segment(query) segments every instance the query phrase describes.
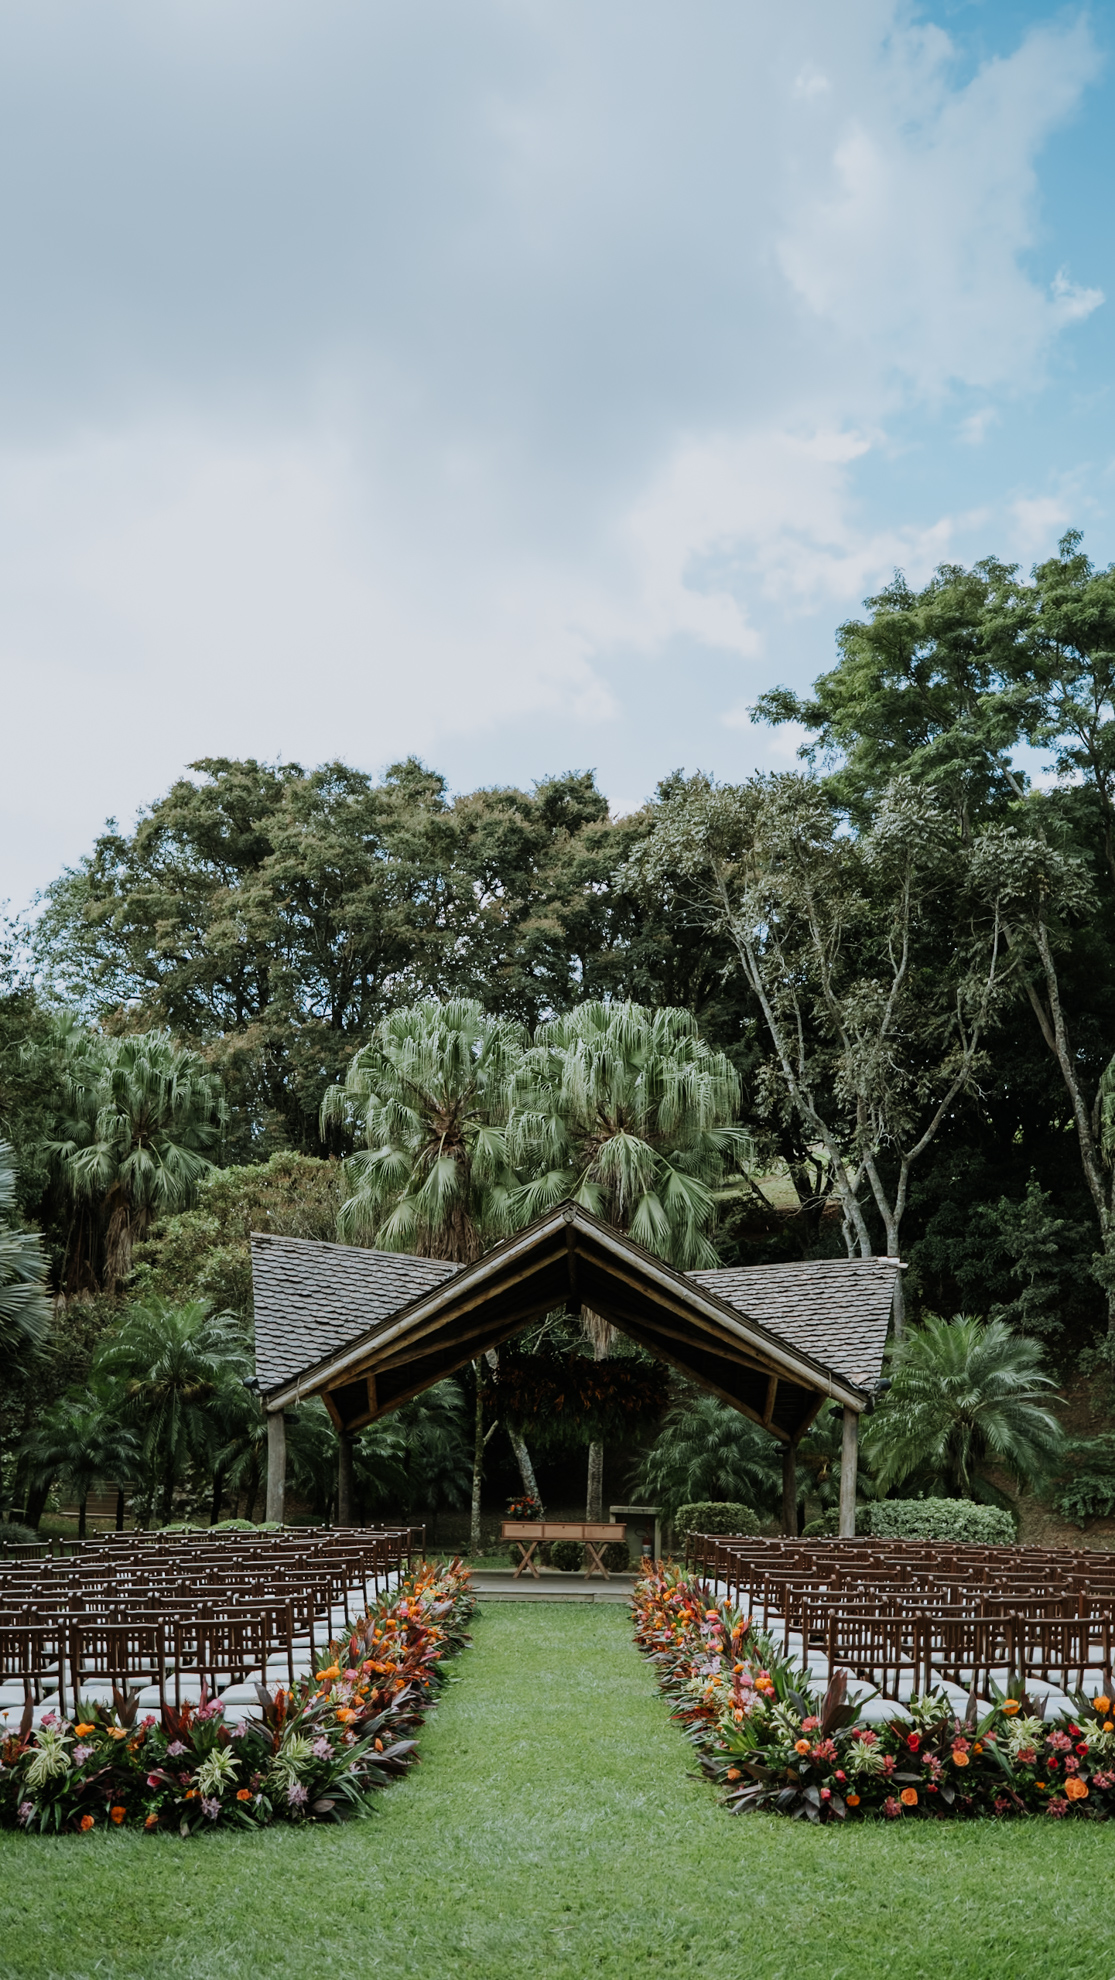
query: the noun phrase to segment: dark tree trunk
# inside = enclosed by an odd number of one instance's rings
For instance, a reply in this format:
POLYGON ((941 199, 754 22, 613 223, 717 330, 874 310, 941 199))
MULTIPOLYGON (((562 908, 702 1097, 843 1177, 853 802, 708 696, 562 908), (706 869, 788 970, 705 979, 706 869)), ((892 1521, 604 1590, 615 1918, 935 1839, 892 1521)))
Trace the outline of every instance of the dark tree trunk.
POLYGON ((118 1484, 117 1489, 115 1519, 115 1531, 119 1533, 124 1530, 125 1514, 125 1492, 123 1484, 118 1484))
POLYGON ((86 1538, 87 1528, 87 1505, 88 1493, 87 1491, 80 1496, 79 1504, 78 1527, 78 1537, 81 1541, 86 1538))
POLYGON ((223 1491, 223 1475, 219 1467, 214 1473, 210 1513, 210 1527, 215 1526, 219 1521, 223 1491))

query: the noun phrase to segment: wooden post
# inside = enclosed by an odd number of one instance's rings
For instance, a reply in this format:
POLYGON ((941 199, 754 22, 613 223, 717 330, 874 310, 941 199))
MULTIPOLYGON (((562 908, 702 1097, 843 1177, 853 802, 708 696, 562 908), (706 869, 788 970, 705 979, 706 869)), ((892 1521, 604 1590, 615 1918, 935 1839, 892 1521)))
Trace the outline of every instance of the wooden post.
POLYGON ((337 1525, 344 1527, 353 1525, 353 1444, 351 1434, 342 1430, 339 1434, 337 1502, 337 1525))
POLYGON ((285 1422, 282 1409, 269 1411, 267 1415, 267 1471, 266 1518, 268 1522, 282 1523, 284 1516, 286 1455, 285 1422))
POLYGON ((858 1459, 858 1413, 846 1405, 843 1412, 842 1456, 839 1506, 839 1537, 856 1537, 856 1494, 858 1459))
POLYGON ((782 1534, 795 1538, 798 1533, 798 1523, 796 1481, 796 1450, 793 1442, 788 1442, 783 1446, 782 1461, 782 1534))

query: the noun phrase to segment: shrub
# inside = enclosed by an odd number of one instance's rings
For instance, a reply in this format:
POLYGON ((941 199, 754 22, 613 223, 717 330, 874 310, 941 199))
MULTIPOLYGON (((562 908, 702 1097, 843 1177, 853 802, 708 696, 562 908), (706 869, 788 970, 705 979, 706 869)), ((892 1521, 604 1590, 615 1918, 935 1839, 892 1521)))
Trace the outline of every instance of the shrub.
POLYGON ((22 1545, 35 1543, 39 1537, 33 1529, 20 1523, 0 1520, 0 1549, 5 1545, 22 1545))
POLYGON ((884 1500, 861 1506, 857 1511, 857 1533, 877 1538, 947 1540, 968 1544, 1012 1544, 1016 1539, 1015 1523, 1010 1513, 1004 1509, 964 1500, 928 1498, 921 1500, 884 1500))
POLYGON ((760 1533, 760 1524, 755 1512, 739 1502, 690 1502, 679 1507, 673 1523, 678 1534, 693 1533, 726 1534, 740 1536, 754 1536, 760 1533))
POLYGON ((629 1572, 631 1564, 629 1547, 625 1541, 608 1541, 599 1549, 604 1566, 609 1572, 624 1573, 629 1572))
POLYGON ((835 1509, 830 1509, 820 1516, 810 1521, 803 1527, 801 1537, 808 1539, 827 1537, 836 1537, 838 1532, 839 1516, 835 1509))
POLYGON ((552 1566, 564 1572, 573 1572, 579 1570, 583 1563, 584 1548, 580 1542, 566 1539, 554 1541, 550 1547, 550 1558, 552 1566))

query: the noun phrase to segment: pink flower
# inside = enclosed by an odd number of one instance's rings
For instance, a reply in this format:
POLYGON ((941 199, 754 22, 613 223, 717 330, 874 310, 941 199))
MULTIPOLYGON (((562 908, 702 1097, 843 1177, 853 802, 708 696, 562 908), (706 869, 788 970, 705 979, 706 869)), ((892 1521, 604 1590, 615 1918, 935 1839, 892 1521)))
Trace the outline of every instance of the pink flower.
POLYGON ((1046 1815, 1056 1818, 1064 1817, 1068 1813, 1070 1804, 1067 1800, 1061 1797, 1053 1797, 1047 1805, 1046 1815))
POLYGON ((1071 1774, 1079 1771, 1080 1763, 1075 1756, 1071 1754, 1065 1757, 1064 1766, 1064 1770, 1066 1774, 1071 1774))
POLYGON ((217 1797, 207 1798, 203 1797, 201 1801, 201 1810, 209 1820, 216 1820, 220 1812, 220 1802, 217 1797))
POLYGON ((302 1783, 297 1781, 292 1781, 287 1790, 287 1797, 289 1805, 296 1808, 304 1806, 308 1799, 308 1791, 302 1783))
POLYGON ((17 1816, 18 1821, 25 1826, 29 1825, 35 1813, 34 1803, 28 1800, 19 1805, 17 1816))
POLYGON ((824 1801, 831 1799, 831 1789, 825 1787, 820 1790, 820 1798, 824 1801))
POLYGON ((1054 1751, 1067 1753, 1071 1751, 1072 1741, 1064 1734, 1058 1731, 1052 1731, 1048 1734, 1047 1743, 1049 1748, 1054 1751))
POLYGON ((1024 1747, 1019 1750, 1016 1756, 1017 1761, 1023 1765, 1032 1765, 1036 1762, 1037 1756, 1036 1749, 1032 1747, 1024 1747))
POLYGON ((883 1813, 887 1819, 895 1819, 902 1816, 903 1811, 901 1803, 894 1796, 888 1796, 883 1804, 883 1813))
POLYGON ((1106 1790, 1115 1785, 1115 1774, 1104 1771, 1094 1773, 1092 1777, 1092 1784, 1102 1790, 1106 1790))
POLYGON ((187 1751, 186 1745, 178 1739, 168 1745, 167 1750, 168 1756, 176 1757, 183 1754, 187 1751))
POLYGON ((802 1719, 801 1724, 802 1731, 809 1731, 817 1729, 820 1724, 820 1720, 815 1716, 811 1716, 802 1719))
POLYGON ((312 1747, 313 1754, 320 1759, 332 1759, 333 1751, 329 1739, 323 1736, 315 1740, 312 1747))
POLYGON ((94 1750, 90 1745, 83 1744, 74 1747, 72 1757, 75 1764, 80 1764, 84 1762, 94 1750))

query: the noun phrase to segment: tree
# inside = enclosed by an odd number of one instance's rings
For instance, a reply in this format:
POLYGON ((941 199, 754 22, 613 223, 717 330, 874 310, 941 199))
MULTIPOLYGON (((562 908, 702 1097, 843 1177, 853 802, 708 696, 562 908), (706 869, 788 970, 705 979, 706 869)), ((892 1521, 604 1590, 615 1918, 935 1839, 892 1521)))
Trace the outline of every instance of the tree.
POLYGON ((50 1310, 46 1287, 46 1262, 38 1233, 18 1229, 14 1220, 16 1197, 16 1172, 14 1152, 10 1144, 0 1141, 0 1350, 11 1372, 33 1350, 45 1343, 50 1323, 50 1310))
POLYGON ((225 1114, 220 1081, 197 1054, 187 1051, 160 1031, 115 1038, 96 1037, 64 1022, 67 1045, 63 1118, 48 1146, 57 1180, 72 1209, 65 1272, 66 1293, 116 1288, 131 1271, 133 1244, 143 1237, 155 1217, 188 1208, 217 1151, 225 1114))
POLYGON ((428 996, 470 996, 527 1025, 585 993, 612 989, 624 964, 632 909, 610 880, 638 827, 609 821, 607 804, 589 773, 543 779, 532 791, 480 790, 450 801, 444 780, 412 758, 390 766, 381 784, 337 761, 317 768, 204 758, 144 813, 132 835, 108 825, 89 855, 50 888, 36 934, 38 962, 59 994, 99 1021, 125 1009, 212 1053, 233 1101, 229 1144, 241 1162, 267 1155, 278 1140, 319 1154, 318 1109, 322 1085, 335 1081, 387 1011, 428 996))
MULTIPOLYGON (((692 1014, 678 1009, 655 1010, 633 1003, 588 1003, 542 1026, 518 1076, 511 1140, 518 1166, 536 1171, 515 1199, 521 1215, 528 1221, 568 1196, 683 1271, 719 1263, 711 1235, 717 1216, 717 1190, 750 1146, 739 1120, 740 1078, 725 1055, 709 1048, 699 1037, 692 1014)), ((587 1518, 601 1518, 603 1445, 594 1439, 589 1448, 587 1518)), ((612 1329, 587 1308, 582 1315, 598 1359, 610 1352, 612 1329)))
POLYGON ((782 1470, 773 1438, 717 1397, 695 1392, 677 1400, 666 1414, 656 1438, 642 1458, 633 1488, 643 1500, 658 1505, 671 1521, 680 1506, 701 1501, 731 1501, 770 1511, 780 1502, 782 1470))
MULTIPOLYGON (((521 1025, 487 1014, 476 999, 426 1000, 388 1015, 351 1063, 344 1085, 328 1088, 322 1106, 323 1130, 336 1119, 358 1122, 366 1144, 347 1164, 356 1186, 338 1216, 338 1233, 347 1241, 373 1242, 382 1248, 470 1263, 511 1226, 515 1176, 508 1157, 506 1132, 512 1082, 523 1066, 528 1040, 521 1025)), ((472 1551, 480 1546, 480 1491, 485 1440, 482 1386, 476 1369, 472 1551)), ((526 1445, 514 1431, 510 1432, 526 1490, 537 1493, 526 1445)))
POLYGON ((105 1344, 97 1359, 96 1372, 122 1381, 125 1417, 139 1432, 146 1504, 165 1522, 171 1517, 174 1489, 192 1463, 210 1473, 220 1442, 219 1399, 226 1388, 240 1385, 250 1363, 244 1339, 232 1315, 212 1315, 204 1302, 193 1301, 179 1307, 154 1299, 130 1309, 117 1335, 105 1344))
POLYGON ((929 1314, 891 1353, 893 1387, 867 1425, 867 1443, 882 1492, 915 1478, 930 1490, 943 1488, 950 1497, 997 1497, 987 1475, 990 1468, 1002 1469, 1023 1485, 1041 1483, 1060 1456, 1064 1440, 1060 1423, 1047 1406, 1054 1380, 1043 1371, 1041 1345, 1015 1333, 1001 1320, 984 1321, 960 1315, 951 1321, 929 1314))
MULTIPOLYGON (((814 780, 777 775, 731 788, 697 776, 658 810, 654 831, 628 863, 631 882, 645 892, 675 889, 677 911, 703 918, 728 934, 767 1029, 778 1074, 807 1139, 821 1148, 840 1199, 849 1254, 872 1255, 874 1246, 861 1198, 866 1184, 882 1224, 888 1253, 897 1256, 912 1169, 937 1135, 973 1075, 984 1034, 1002 996, 1006 969, 998 905, 971 877, 972 854, 961 846, 931 794, 903 782, 891 786, 866 830, 849 835, 830 794, 814 780)), ((901 1293, 896 1291, 895 1326, 902 1331, 901 1293)))
POLYGON ((56 1402, 37 1425, 27 1447, 28 1472, 35 1483, 47 1487, 59 1481, 72 1491, 78 1502, 78 1538, 86 1538, 87 1503, 90 1490, 98 1480, 116 1482, 118 1495, 118 1524, 124 1484, 139 1457, 139 1437, 121 1417, 121 1397, 115 1385, 102 1379, 87 1397, 65 1397, 56 1402))

